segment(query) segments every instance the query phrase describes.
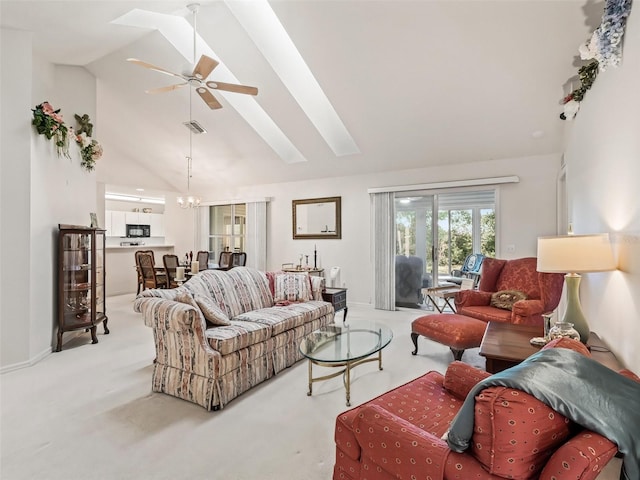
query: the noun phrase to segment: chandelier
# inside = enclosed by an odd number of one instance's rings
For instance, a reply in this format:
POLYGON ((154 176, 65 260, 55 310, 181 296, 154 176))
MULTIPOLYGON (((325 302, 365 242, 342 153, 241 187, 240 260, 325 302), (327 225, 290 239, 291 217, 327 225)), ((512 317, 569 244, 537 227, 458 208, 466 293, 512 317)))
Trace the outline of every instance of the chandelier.
MULTIPOLYGON (((190 181, 191 175, 191 168, 192 160, 191 156, 186 157, 187 161, 187 194, 184 196, 178 196, 176 200, 179 207, 184 209, 198 207, 201 201, 199 197, 195 196, 189 194, 190 181)), ((192 135, 190 132, 190 137, 192 135)), ((191 144, 191 138, 190 141, 191 144)))

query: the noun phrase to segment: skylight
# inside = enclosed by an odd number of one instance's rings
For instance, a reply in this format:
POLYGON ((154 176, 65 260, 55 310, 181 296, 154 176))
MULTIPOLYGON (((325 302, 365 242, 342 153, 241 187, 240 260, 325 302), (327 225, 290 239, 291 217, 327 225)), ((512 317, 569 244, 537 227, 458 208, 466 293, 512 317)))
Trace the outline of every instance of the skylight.
POLYGON ((327 97, 273 10, 267 0, 244 2, 225 0, 226 4, 293 96, 318 131, 336 155, 341 156, 360 153, 361 152, 327 97))

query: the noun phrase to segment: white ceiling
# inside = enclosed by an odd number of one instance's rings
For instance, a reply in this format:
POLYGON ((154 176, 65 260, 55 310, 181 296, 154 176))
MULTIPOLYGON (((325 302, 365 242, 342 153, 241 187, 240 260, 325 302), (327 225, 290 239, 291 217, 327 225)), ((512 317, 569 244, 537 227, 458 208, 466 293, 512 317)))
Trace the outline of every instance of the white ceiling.
MULTIPOLYGON (((338 157, 328 146, 223 1, 200 1, 197 31, 242 84, 259 87, 257 102, 308 161, 287 165, 217 92, 224 109, 211 111, 193 92, 193 116, 209 133, 193 137, 193 176, 190 191, 205 192, 220 186, 259 184, 546 154, 562 151, 563 122, 558 117, 567 80, 577 72, 577 49, 599 23, 604 3, 590 1, 489 1, 313 0, 275 1, 270 4, 357 145, 361 153, 338 157)), ((186 188, 186 161, 189 145, 188 131, 181 123, 189 119, 189 89, 154 95, 144 94, 145 89, 171 84, 172 78, 125 62, 131 56, 176 72, 190 72, 193 68, 159 32, 109 23, 134 8, 169 14, 179 12, 191 19, 185 6, 190 1, 1 1, 1 26, 33 31, 36 54, 55 63, 84 66, 98 78, 98 113, 95 136, 104 145, 105 155, 98 168, 98 178, 106 182, 180 191, 186 188), (123 172, 146 171, 146 176, 126 175, 123 172)), ((208 79, 215 80, 215 69, 208 79)))

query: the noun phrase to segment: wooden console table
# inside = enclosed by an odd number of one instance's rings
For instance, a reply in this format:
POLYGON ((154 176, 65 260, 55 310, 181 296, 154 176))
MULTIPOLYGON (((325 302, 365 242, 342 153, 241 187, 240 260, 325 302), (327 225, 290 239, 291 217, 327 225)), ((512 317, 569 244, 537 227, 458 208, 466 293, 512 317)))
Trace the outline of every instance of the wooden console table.
MULTIPOLYGON (((529 340, 534 337, 543 336, 542 326, 519 325, 497 322, 489 322, 478 353, 486 358, 486 371, 493 374, 519 364, 530 355, 539 351, 541 347, 530 345, 529 340)), ((593 359, 613 370, 617 371, 623 368, 614 355, 596 333, 591 332, 588 343, 593 359)))

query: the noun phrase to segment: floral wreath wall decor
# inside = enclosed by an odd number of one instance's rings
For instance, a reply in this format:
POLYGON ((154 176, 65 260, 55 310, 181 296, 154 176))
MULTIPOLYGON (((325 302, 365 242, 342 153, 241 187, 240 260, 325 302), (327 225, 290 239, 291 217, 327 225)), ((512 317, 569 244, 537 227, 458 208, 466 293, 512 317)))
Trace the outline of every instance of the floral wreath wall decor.
POLYGON ((60 113, 60 109, 55 109, 46 101, 32 109, 33 114, 32 125, 35 126, 38 133, 44 135, 49 140, 54 140, 58 156, 63 156, 67 158, 71 158, 69 151, 69 141, 71 137, 78 146, 80 150, 81 160, 81 167, 88 171, 93 171, 96 161, 100 159, 103 153, 103 149, 97 140, 91 138, 93 126, 87 113, 81 116, 76 114, 75 117, 79 127, 74 131, 73 127, 69 127, 63 122, 63 117, 60 113))
POLYGON ((604 71, 610 66, 617 66, 621 63, 622 51, 622 42, 627 19, 631 10, 632 0, 607 0, 605 6, 601 24, 593 33, 589 41, 579 47, 578 51, 582 60, 592 60, 578 70, 580 86, 569 93, 561 102, 564 106, 563 113, 559 115, 562 120, 572 120, 576 115, 580 107, 580 103, 583 99, 586 91, 590 89, 599 73, 604 71))
POLYGON ((70 158, 69 152, 68 135, 68 127, 64 124, 62 115, 60 113, 60 109, 55 109, 46 101, 32 109, 33 115, 32 125, 34 125, 38 133, 44 135, 49 140, 53 139, 56 147, 58 156, 63 156, 70 158))

